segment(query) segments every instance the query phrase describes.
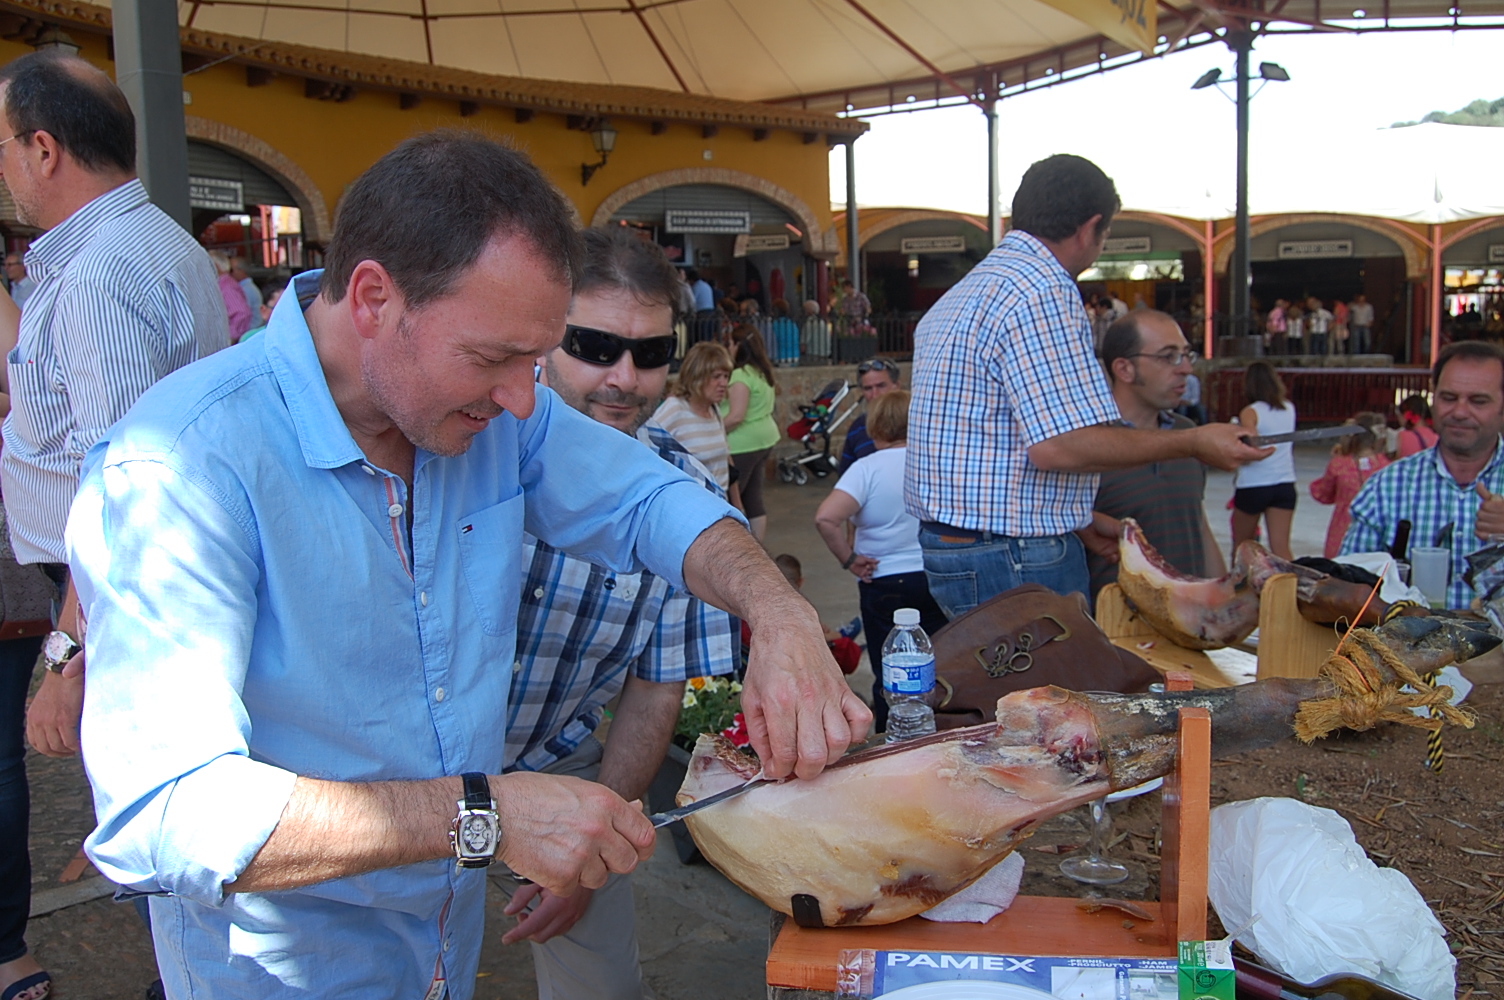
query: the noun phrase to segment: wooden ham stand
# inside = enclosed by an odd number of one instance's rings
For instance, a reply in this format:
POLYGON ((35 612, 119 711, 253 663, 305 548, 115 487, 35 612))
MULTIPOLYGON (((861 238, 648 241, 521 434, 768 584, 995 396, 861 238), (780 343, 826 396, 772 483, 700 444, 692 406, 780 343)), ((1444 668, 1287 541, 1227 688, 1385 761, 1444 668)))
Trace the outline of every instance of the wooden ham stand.
MULTIPOLYGON (((1260 596, 1257 680, 1273 677, 1308 678, 1317 676, 1318 670, 1335 648, 1339 637, 1334 629, 1310 622, 1300 615, 1296 601, 1297 578, 1292 574, 1278 574, 1270 578, 1260 596)), ((1160 671, 1183 670, 1192 674, 1196 688, 1216 688, 1236 685, 1242 681, 1221 670, 1203 651, 1186 648, 1161 635, 1130 607, 1117 583, 1104 586, 1097 599, 1096 620, 1111 642, 1138 655, 1160 671)))
MULTIPOLYGON (((769 1000, 813 1000, 834 996, 840 952, 850 949, 1083 957, 1176 958, 1178 940, 1200 940, 1206 937, 1211 744, 1211 716, 1205 708, 1181 708, 1177 767, 1164 779, 1160 901, 1133 901, 1154 916, 1151 922, 1126 918, 1122 911, 1106 907, 1092 914, 1078 907, 1078 898, 1018 896, 1009 908, 985 924, 932 922, 916 916, 893 924, 869 927, 806 929, 786 920, 777 930, 766 963, 769 1000)), ((1167 673, 1167 690, 1192 690, 1192 677, 1183 671, 1167 673)))

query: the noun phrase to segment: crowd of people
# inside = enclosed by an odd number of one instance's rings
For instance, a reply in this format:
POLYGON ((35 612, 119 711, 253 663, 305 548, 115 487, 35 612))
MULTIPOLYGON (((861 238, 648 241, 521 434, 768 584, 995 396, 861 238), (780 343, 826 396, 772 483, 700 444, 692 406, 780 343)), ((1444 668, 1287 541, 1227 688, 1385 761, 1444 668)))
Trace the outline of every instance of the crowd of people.
MULTIPOLYGON (((308 995, 471 997, 485 922, 486 868, 499 861, 517 875, 504 942, 529 941, 544 1000, 643 997, 630 876, 656 837, 638 802, 664 758, 688 679, 740 672, 746 732, 768 778, 810 779, 872 731, 873 713, 849 688, 793 559, 768 557, 762 476, 781 433, 772 418, 778 362, 840 324, 867 324, 872 305, 848 285, 832 317, 742 298, 733 315, 700 278, 623 228, 578 230, 573 209, 525 155, 470 131, 419 134, 384 156, 345 192, 324 263, 253 306, 243 261, 211 255, 150 202, 135 172, 135 121, 119 88, 82 59, 45 50, 0 68, 0 170, 23 220, 42 231, 9 273, 20 303, 0 298, 7 414, 2 435, 6 623, 27 626, 0 643, 0 992, 9 1000, 45 1000, 53 983, 24 942, 30 887, 24 741, 45 755, 84 755, 98 819, 85 850, 150 923, 165 997, 308 995), (685 316, 715 324, 668 378, 685 316), (609 739, 594 736, 612 704, 609 739)), ((1215 576, 1223 563, 1204 514, 1205 467, 1240 470, 1237 515, 1277 532, 1288 495, 1282 453, 1247 439, 1296 425, 1280 386, 1252 366, 1241 424, 1196 422, 1181 415, 1196 356, 1172 316, 1127 308, 1096 333, 1073 278, 1097 259, 1120 203, 1112 179, 1084 158, 1054 155, 1027 170, 1012 205, 1012 230, 918 325, 911 371, 878 356, 856 368, 866 410, 847 434, 839 478, 815 519, 830 555, 855 578, 874 674, 896 609, 915 607, 930 630, 1023 583, 1089 594, 1110 580, 1121 518, 1136 517, 1177 570, 1215 576)), ((1504 351, 1465 342, 1436 360, 1434 427, 1418 406, 1396 444, 1417 450, 1387 466, 1360 440, 1330 469, 1330 495, 1348 505, 1342 552, 1386 547, 1403 517, 1426 539, 1450 523, 1459 554, 1469 538, 1504 532, 1504 351)), ((1457 573, 1448 606, 1470 597, 1457 573)))
POLYGON ((1267 353, 1278 355, 1347 355, 1368 354, 1373 348, 1374 307, 1362 292, 1348 302, 1338 299, 1331 300, 1330 307, 1316 295, 1295 301, 1279 298, 1268 312, 1261 316, 1263 344, 1267 353))

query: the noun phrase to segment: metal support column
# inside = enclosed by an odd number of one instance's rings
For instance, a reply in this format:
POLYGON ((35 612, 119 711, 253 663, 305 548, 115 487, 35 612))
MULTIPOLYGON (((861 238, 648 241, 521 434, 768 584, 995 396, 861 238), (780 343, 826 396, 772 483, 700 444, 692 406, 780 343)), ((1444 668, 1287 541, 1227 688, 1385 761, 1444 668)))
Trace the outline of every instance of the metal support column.
POLYGON ((847 275, 857 291, 864 291, 864 283, 861 264, 861 250, 859 242, 859 222, 856 190, 854 145, 857 138, 853 137, 846 140, 846 177, 847 275))
POLYGON ((994 247, 1000 242, 1002 235, 1000 193, 997 103, 995 99, 988 99, 983 107, 987 122, 988 168, 988 222, 990 238, 994 247))
POLYGON ((1426 361, 1433 367, 1438 356, 1443 312, 1444 273, 1442 259, 1442 228, 1438 223, 1431 226, 1431 237, 1430 326, 1429 355, 1426 361))
POLYGON ((1251 313, 1251 244, 1248 201, 1249 155, 1250 67, 1253 34, 1245 29, 1228 29, 1224 40, 1236 55, 1236 113, 1237 145, 1235 241, 1229 274, 1231 334, 1238 338, 1252 334, 1256 328, 1251 313))
POLYGON ((188 186, 188 168, 183 99, 182 59, 176 0, 113 0, 113 32, 117 83, 126 97, 136 117, 138 173, 153 202, 191 233, 192 223, 188 186))

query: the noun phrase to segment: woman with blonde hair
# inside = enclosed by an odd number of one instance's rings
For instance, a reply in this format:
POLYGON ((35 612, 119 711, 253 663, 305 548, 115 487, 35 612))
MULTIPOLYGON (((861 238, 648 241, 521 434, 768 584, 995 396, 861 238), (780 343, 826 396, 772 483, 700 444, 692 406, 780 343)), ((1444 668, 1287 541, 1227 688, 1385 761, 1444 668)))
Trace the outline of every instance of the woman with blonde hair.
POLYGON ((1312 496, 1318 503, 1335 505, 1326 538, 1324 552, 1326 558, 1331 559, 1337 556, 1347 529, 1351 522, 1350 504, 1367 480, 1389 464, 1381 443, 1387 425, 1382 415, 1374 412, 1360 412, 1347 422, 1365 428, 1362 432, 1341 438, 1332 450, 1332 455, 1324 474, 1309 485, 1312 496))
POLYGON ((723 490, 730 492, 730 459, 725 428, 718 406, 726 398, 732 370, 731 354, 721 344, 705 340, 694 345, 684 357, 673 389, 650 419, 669 433, 710 471, 723 490))

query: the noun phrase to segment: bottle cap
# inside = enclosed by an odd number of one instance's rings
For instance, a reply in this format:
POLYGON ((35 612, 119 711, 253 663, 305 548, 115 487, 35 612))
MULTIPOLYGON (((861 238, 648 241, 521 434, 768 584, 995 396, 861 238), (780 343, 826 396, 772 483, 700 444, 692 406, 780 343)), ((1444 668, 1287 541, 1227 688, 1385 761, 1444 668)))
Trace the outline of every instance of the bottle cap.
POLYGON ((895 610, 893 617, 894 624, 897 626, 914 626, 919 624, 921 616, 917 609, 909 608, 900 608, 895 610))

